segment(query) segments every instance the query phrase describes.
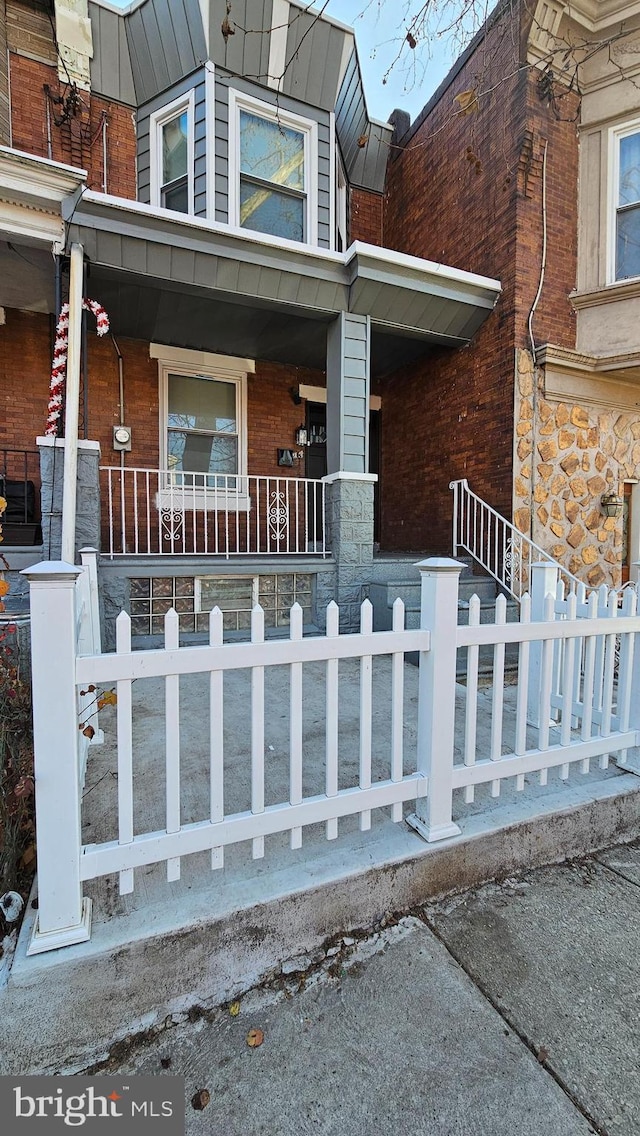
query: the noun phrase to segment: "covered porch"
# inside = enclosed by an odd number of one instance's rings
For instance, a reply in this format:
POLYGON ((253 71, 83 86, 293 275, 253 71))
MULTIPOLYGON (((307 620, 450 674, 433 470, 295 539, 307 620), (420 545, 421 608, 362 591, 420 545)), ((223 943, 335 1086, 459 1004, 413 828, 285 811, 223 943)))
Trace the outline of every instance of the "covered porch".
POLYGON ((115 360, 110 345, 88 340, 90 436, 100 442, 101 549, 110 571, 122 574, 124 562, 146 564, 149 576, 163 576, 167 559, 186 576, 203 560, 214 574, 241 574, 243 561, 291 574, 290 561, 334 567, 334 583, 322 591, 323 602, 331 593, 349 621, 368 582, 376 537, 376 507, 384 490, 379 459, 379 439, 385 417, 380 397, 372 396, 370 381, 439 347, 466 345, 495 306, 500 283, 378 247, 354 243, 344 254, 296 244, 90 192, 65 206, 69 239, 84 248, 90 292, 106 307, 117 342, 120 387, 115 399, 115 360), (95 402, 110 372, 109 414, 95 402))

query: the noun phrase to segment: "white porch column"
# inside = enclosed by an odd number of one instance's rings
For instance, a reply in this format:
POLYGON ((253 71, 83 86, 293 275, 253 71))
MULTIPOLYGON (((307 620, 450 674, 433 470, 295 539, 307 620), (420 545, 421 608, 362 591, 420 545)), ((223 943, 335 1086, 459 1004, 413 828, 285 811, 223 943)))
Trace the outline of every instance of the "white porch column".
POLYGON ((358 630, 362 586, 370 580, 369 568, 373 557, 373 535, 374 519, 373 486, 377 476, 369 474, 370 320, 368 316, 353 315, 343 312, 329 327, 327 338, 327 522, 329 545, 337 564, 337 583, 336 598, 341 612, 341 630, 358 630))
POLYGON ((83 245, 75 243, 71 245, 70 262, 69 309, 69 327, 65 406, 64 482, 62 516, 62 560, 72 564, 75 562, 75 545, 77 454, 79 411, 83 276, 83 245))

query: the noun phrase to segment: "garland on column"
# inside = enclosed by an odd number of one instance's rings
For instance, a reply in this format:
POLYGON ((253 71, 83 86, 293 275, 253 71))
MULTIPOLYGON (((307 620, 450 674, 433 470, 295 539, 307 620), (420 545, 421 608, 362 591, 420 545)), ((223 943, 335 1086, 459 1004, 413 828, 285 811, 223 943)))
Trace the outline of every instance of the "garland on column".
MULTIPOLYGON (((68 347, 69 312, 69 304, 65 303, 61 309, 60 316, 56 329, 56 335, 51 373, 47 423, 45 430, 45 436, 58 436, 58 424, 62 407, 64 386, 66 379, 68 347)), ((94 314, 97 324, 97 336, 104 336, 109 330, 109 318, 101 304, 94 300, 84 299, 82 303, 82 308, 94 314)))

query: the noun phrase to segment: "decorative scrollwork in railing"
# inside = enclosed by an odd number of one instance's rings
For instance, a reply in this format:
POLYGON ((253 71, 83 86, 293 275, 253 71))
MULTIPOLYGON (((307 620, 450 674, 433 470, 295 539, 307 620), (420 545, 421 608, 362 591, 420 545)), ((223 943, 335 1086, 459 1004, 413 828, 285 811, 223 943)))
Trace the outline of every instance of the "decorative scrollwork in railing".
POLYGON ((288 510, 284 492, 274 490, 271 494, 269 503, 268 514, 268 522, 269 536, 272 541, 277 544, 286 541, 288 526, 288 510))
POLYGON ((161 510, 161 528, 163 541, 173 543, 182 539, 183 528, 184 524, 184 514, 183 510, 176 508, 170 508, 161 510))
POLYGON ((517 536, 512 536, 506 541, 504 559, 504 570, 505 582, 513 593, 515 586, 520 585, 522 564, 522 543, 518 540, 517 536))

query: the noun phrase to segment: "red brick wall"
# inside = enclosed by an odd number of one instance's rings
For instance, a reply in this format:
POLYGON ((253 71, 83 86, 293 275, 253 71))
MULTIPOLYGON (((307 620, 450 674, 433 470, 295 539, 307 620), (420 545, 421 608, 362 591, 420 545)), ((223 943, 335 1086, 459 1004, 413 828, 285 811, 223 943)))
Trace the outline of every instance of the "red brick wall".
POLYGON ((527 84, 527 128, 533 140, 529 162, 527 146, 520 164, 517 206, 517 240, 515 328, 516 346, 529 348, 528 316, 537 291, 542 260, 543 225, 542 204, 542 181, 544 150, 546 145, 546 186, 547 254, 542 293, 533 321, 534 338, 537 345, 548 342, 570 348, 575 348, 575 313, 567 297, 576 285, 577 251, 577 194, 579 154, 576 121, 579 110, 579 98, 573 93, 561 92, 557 105, 558 118, 548 104, 540 101, 536 75, 531 74, 527 84))
MULTIPOLYGON (((51 360, 51 324, 48 316, 9 309, 6 313, 6 324, 0 328, 0 448, 35 448, 35 437, 43 433, 46 420, 51 360)), ((292 468, 277 467, 277 448, 294 448, 295 429, 305 421, 305 406, 294 404, 290 391, 301 383, 324 387, 323 373, 285 365, 263 362, 257 364, 256 373, 248 377, 248 469, 250 474, 269 476, 304 476, 304 460, 292 468)), ((157 361, 149 358, 149 343, 123 338, 118 341, 123 356, 126 423, 132 428, 133 450, 126 458, 126 465, 157 468, 159 460, 159 389, 157 361)), ((117 357, 110 338, 98 339, 89 323, 88 437, 101 443, 103 464, 117 464, 119 459, 112 449, 112 429, 119 419, 119 389, 117 357)))
POLYGON ((441 552, 450 549, 452 504, 449 481, 467 476, 472 488, 507 517, 511 516, 515 347, 528 345, 527 317, 537 289, 541 259, 541 156, 547 138, 549 237, 546 281, 535 322, 536 340, 574 345, 573 317, 566 297, 574 282, 577 217, 577 146, 575 124, 557 121, 552 109, 538 99, 535 76, 514 67, 517 51, 506 20, 493 27, 399 155, 389 163, 384 222, 386 246, 501 280, 503 290, 496 309, 468 347, 450 351, 438 348, 417 363, 382 380, 376 387, 383 396, 382 437, 382 546, 388 549, 423 549, 441 552), (481 92, 478 112, 467 115, 455 114, 454 95, 478 86, 481 92))
MULTIPOLYGON (((107 123, 107 190, 110 194, 136 199, 136 141, 131 109, 85 92, 80 92, 82 103, 79 115, 66 125, 56 127, 52 116, 60 114, 60 106, 50 105, 52 159, 87 169, 89 189, 103 190, 103 141, 102 122, 105 114, 107 123)), ((47 115, 47 98, 44 88, 47 83, 55 96, 64 92, 64 85, 59 82, 56 68, 12 52, 10 56, 12 136, 13 147, 48 158, 47 115)))
POLYGON ((383 245, 383 226, 384 196, 357 187, 353 187, 350 191, 350 211, 349 242, 360 241, 379 246, 383 245))
POLYGON ((44 432, 46 420, 51 362, 51 331, 50 318, 46 315, 6 309, 6 323, 0 327, 0 448, 35 449, 35 438, 44 432))

